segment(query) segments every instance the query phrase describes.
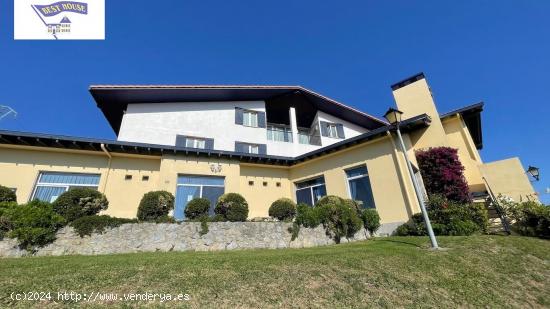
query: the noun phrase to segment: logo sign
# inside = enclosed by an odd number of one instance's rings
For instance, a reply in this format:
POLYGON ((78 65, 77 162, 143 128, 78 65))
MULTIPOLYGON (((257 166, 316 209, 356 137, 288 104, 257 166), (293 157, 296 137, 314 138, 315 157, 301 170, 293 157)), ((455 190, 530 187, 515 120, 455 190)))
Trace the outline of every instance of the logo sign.
POLYGON ((42 0, 14 0, 14 39, 31 40, 105 40, 105 0, 90 0, 68 1, 42 0))

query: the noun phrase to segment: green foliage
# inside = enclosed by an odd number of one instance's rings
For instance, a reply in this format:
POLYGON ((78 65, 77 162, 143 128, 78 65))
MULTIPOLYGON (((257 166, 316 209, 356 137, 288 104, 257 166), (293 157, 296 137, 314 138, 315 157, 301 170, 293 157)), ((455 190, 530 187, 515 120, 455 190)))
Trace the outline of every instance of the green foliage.
POLYGON ((16 202, 17 200, 16 193, 11 189, 7 187, 3 186, 0 185, 0 203, 5 202, 16 202))
POLYGON ((249 210, 247 201, 240 194, 234 193, 228 193, 222 195, 218 200, 217 204, 215 208, 215 213, 220 215, 224 217, 227 221, 236 222, 243 222, 247 220, 249 210))
POLYGON ((361 211, 361 218, 363 222, 364 228, 372 235, 379 229, 381 225, 380 222, 380 217, 376 209, 365 209, 361 211))
POLYGON ((108 208, 108 201, 105 195, 92 188, 72 188, 58 197, 52 204, 54 211, 65 218, 68 223, 82 217, 98 214, 99 212, 108 208))
POLYGON ((208 216, 208 212, 210 207, 210 202, 208 199, 204 198, 195 198, 188 202, 188 203, 184 212, 186 218, 193 220, 204 216, 208 216))
POLYGON ((309 228, 315 228, 321 224, 321 220, 320 216, 319 209, 308 205, 303 203, 297 204, 297 214, 295 219, 295 223, 302 226, 309 228))
POLYGON ((336 241, 336 243, 339 243, 342 237, 352 238, 356 232, 360 230, 364 223, 358 215, 357 209, 340 197, 334 196, 325 196, 316 203, 315 207, 319 211, 321 222, 325 228, 328 235, 336 241))
POLYGON ((18 206, 16 202, 0 202, 0 240, 2 240, 7 233, 13 228, 13 226, 10 219, 7 214, 11 211, 18 206))
MULTIPOLYGON (((448 200, 440 195, 432 195, 427 206, 428 213, 435 235, 468 236, 477 233, 486 233, 488 225, 488 216, 487 211, 484 205, 479 203, 462 204, 458 202, 448 200)), ((423 216, 419 213, 412 216, 411 220, 398 228, 396 234, 402 236, 416 236, 427 235, 427 231, 425 227, 423 216)))
POLYGON ((95 233, 102 233, 108 228, 114 228, 126 223, 137 223, 137 219, 132 219, 111 217, 107 215, 93 215, 89 216, 81 217, 71 222, 70 224, 81 237, 95 233))
POLYGON ((280 198, 272 203, 269 209, 269 216, 276 218, 281 221, 291 220, 295 217, 296 213, 296 204, 293 200, 286 198, 280 198))
POLYGON ((507 216, 512 222, 512 228, 521 235, 528 236, 546 238, 550 238, 550 207, 538 203, 533 201, 518 203, 511 201, 504 202, 500 202, 503 207, 507 216))
POLYGON ((208 233, 209 232, 208 223, 209 219, 208 216, 202 216, 200 220, 201 224, 201 230, 199 231, 199 235, 202 236, 208 233))
POLYGON ((292 226, 288 228, 288 232, 291 233, 291 241, 293 241, 298 237, 300 229, 300 225, 295 222, 294 222, 292 226))
POLYGON ((5 210, 2 216, 8 221, 11 229, 7 235, 12 238, 17 238, 20 246, 32 252, 36 247, 43 246, 54 241, 57 230, 65 224, 64 218, 55 212, 51 204, 39 201, 32 201, 32 202, 5 210))
POLYGON ((142 198, 139 205, 137 213, 137 218, 141 221, 154 222, 158 222, 159 219, 163 220, 168 217, 169 212, 174 208, 174 196, 170 192, 164 191, 152 191, 145 194, 142 198))

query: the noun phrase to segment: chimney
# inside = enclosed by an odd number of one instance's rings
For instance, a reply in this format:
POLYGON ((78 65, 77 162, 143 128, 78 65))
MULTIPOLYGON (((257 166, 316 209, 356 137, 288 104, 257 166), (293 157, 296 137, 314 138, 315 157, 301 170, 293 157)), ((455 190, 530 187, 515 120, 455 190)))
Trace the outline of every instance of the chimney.
POLYGON ((435 105, 429 85, 428 85, 424 74, 422 72, 396 83, 391 86, 394 98, 398 109, 403 112, 403 119, 411 118, 423 114, 427 114, 431 119, 431 124, 425 131, 410 137, 416 149, 440 146, 447 146, 446 134, 440 119, 439 114, 435 105))

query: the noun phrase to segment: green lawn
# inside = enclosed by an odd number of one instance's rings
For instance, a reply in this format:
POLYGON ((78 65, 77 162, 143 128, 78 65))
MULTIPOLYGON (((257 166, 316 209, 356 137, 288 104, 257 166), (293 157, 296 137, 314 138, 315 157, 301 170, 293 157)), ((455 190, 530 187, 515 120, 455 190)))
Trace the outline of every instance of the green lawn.
POLYGON ((42 307, 75 306, 70 302, 19 302, 10 300, 10 293, 28 291, 61 291, 117 293, 120 299, 124 293, 188 293, 191 299, 186 302, 173 302, 100 301, 78 304, 93 307, 112 304, 119 306, 182 307, 316 307, 470 307, 474 306, 503 307, 550 307, 550 241, 524 237, 479 236, 475 237, 439 237, 440 243, 447 251, 427 251, 428 239, 421 237, 399 237, 381 238, 363 242, 308 249, 260 250, 206 253, 150 253, 98 256, 41 257, 14 259, 0 259, 0 307, 10 306, 27 307, 31 305, 42 307))

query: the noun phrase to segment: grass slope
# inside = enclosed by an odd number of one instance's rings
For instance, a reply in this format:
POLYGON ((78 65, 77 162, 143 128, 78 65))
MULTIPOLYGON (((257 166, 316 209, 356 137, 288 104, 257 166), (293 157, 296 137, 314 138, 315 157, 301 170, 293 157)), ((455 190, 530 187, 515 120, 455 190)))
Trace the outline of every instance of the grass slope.
POLYGON ((428 239, 423 237, 391 237, 355 243, 308 249, 261 250, 206 253, 145 253, 103 256, 40 257, 0 260, 0 307, 10 306, 27 307, 31 305, 42 307, 75 306, 70 302, 14 302, 9 299, 9 293, 16 291, 62 291, 118 293, 188 293, 192 299, 187 302, 100 302, 79 304, 92 307, 104 305, 166 307, 186 306, 193 307, 329 307, 479 307, 550 307, 550 241, 524 237, 478 236, 474 237, 439 237, 441 245, 449 250, 436 252, 428 250, 428 239))

